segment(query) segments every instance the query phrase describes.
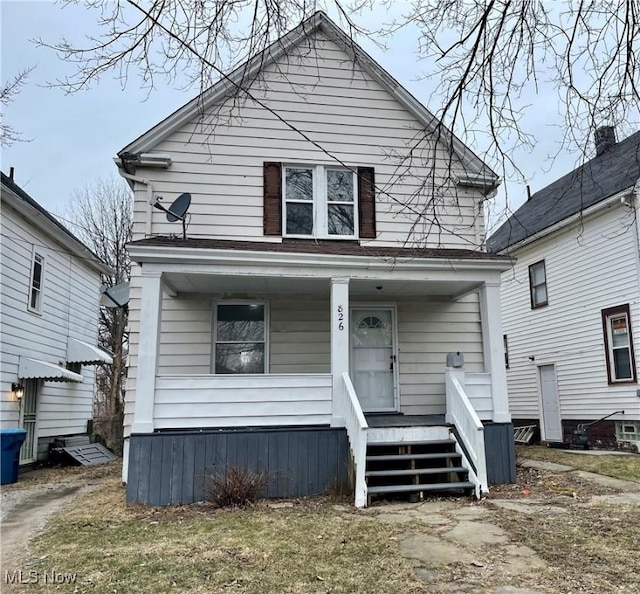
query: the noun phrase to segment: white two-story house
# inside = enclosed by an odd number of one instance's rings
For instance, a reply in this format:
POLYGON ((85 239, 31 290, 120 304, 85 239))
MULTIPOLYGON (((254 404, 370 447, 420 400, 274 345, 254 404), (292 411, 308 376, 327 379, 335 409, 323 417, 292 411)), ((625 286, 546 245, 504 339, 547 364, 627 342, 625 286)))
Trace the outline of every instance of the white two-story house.
POLYGON ((87 424, 92 416, 96 364, 111 364, 111 356, 97 346, 101 273, 109 273, 109 269, 76 237, 14 182, 13 176, 1 175, 1 300, 0 427, 5 428, 23 427, 27 434, 20 452, 20 464, 28 464, 47 458, 49 444, 56 439, 67 440, 73 436, 87 433, 87 424))
POLYGON ((321 493, 337 483, 351 482, 358 507, 375 495, 488 489, 488 483, 513 480, 515 465, 503 359, 499 296, 500 274, 511 266, 509 259, 484 252, 483 202, 499 183, 497 176, 323 13, 318 13, 124 148, 115 161, 135 192, 134 239, 129 247, 134 266, 130 305, 130 355, 125 417, 125 479, 128 500, 153 504, 188 503, 205 497, 208 477, 234 465, 268 474, 268 496, 295 496, 321 493))
POLYGON ((609 415, 609 420, 592 425, 587 431, 591 444, 610 445, 628 441, 640 447, 640 392, 638 380, 640 341, 640 131, 617 143, 614 128, 606 126, 596 132, 596 157, 532 195, 487 241, 489 250, 516 258, 514 268, 503 273, 502 286, 503 326, 507 356, 510 411, 517 425, 538 425, 543 441, 571 443, 577 424, 588 424, 609 415))

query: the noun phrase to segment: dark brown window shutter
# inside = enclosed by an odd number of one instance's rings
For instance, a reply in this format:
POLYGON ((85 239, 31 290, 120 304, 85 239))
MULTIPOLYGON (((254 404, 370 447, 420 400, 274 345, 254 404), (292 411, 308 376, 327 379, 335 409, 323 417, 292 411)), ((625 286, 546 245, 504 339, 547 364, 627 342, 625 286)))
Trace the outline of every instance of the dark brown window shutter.
POLYGON ((359 220, 359 238, 376 238, 376 217, 375 194, 375 177, 374 168, 366 167, 358 167, 358 198, 359 220))
POLYGON ((282 168, 281 163, 271 162, 265 162, 263 166, 263 178, 264 206, 263 221, 264 235, 282 235, 282 168))

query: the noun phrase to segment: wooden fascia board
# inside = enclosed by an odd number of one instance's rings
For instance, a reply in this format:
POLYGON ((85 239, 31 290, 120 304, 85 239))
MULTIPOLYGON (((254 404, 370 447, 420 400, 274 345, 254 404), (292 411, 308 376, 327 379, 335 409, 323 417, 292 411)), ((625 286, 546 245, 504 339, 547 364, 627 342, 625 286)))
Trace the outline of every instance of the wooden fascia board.
POLYGON ((227 250, 175 248, 143 248, 130 246, 129 250, 133 260, 144 265, 145 269, 155 272, 187 272, 209 274, 263 275, 267 273, 295 278, 306 277, 324 278, 347 275, 353 278, 366 278, 420 280, 466 280, 478 282, 499 282, 500 274, 512 266, 511 261, 503 259, 470 260, 464 259, 444 259, 392 258, 306 254, 275 254, 271 252, 249 252, 237 250, 227 250))

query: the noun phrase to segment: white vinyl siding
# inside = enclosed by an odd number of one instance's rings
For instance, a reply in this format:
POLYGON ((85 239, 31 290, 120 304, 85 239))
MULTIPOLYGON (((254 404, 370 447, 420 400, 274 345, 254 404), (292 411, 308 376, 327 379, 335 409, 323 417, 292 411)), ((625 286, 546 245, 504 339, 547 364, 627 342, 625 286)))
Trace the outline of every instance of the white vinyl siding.
MULTIPOLYGON (((539 418, 539 398, 537 366, 551 364, 556 366, 560 407, 564 419, 595 419, 617 410, 626 410, 625 418, 640 419, 640 400, 636 395, 637 385, 608 385, 601 310, 629 303, 632 329, 636 329, 640 315, 640 293, 637 263, 637 241, 633 214, 626 207, 616 204, 597 214, 512 253, 517 260, 513 270, 503 273, 501 293, 503 308, 503 329, 509 338, 509 368, 507 372, 511 413, 514 419, 539 418), (528 266, 545 259, 548 285, 553 287, 553 299, 546 308, 531 310, 528 277, 528 266)), ((636 356, 639 351, 638 332, 633 334, 636 356)))
MULTIPOLYGON (((36 229, 24 218, 3 202, 1 260, 2 292, 1 300, 2 312, 0 411, 2 427, 17 427, 19 420, 19 409, 16 402, 9 400, 11 383, 17 381, 18 362, 21 355, 55 363, 66 360, 67 336, 92 344, 97 344, 98 310, 100 281, 98 273, 91 269, 80 259, 67 253, 64 248, 36 229), (46 262, 44 290, 41 294, 40 315, 34 315, 26 307, 30 297, 34 247, 46 262)), ((38 438, 86 433, 87 422, 92 416, 95 369, 91 366, 83 366, 82 375, 84 380, 83 384, 51 382, 41 383, 38 398, 38 438)))
MULTIPOLYGON (((141 170, 141 175, 151 179, 155 192, 169 200, 188 190, 192 195, 188 237, 280 241, 279 237, 263 236, 263 162, 280 162, 286 165, 340 167, 344 165, 375 167, 377 238, 370 241, 379 245, 412 245, 418 243, 425 247, 474 248, 482 240, 482 219, 479 209, 480 192, 475 189, 454 187, 452 179, 461 169, 457 162, 451 164, 446 148, 425 140, 418 140, 423 126, 365 72, 351 64, 348 56, 333 43, 319 34, 316 53, 303 46, 264 70, 263 75, 252 84, 251 92, 316 143, 311 143, 261 106, 249 99, 230 99, 222 105, 213 107, 204 119, 191 122, 154 147, 154 152, 171 154, 172 164, 168 171, 141 170), (427 201, 430 205, 418 221, 415 212, 422 212, 427 201), (430 188, 440 188, 435 196, 430 188), (412 157, 403 159, 411 151, 412 157)), ((136 192, 134 239, 141 239, 145 233, 166 234, 180 231, 176 224, 167 223, 164 213, 149 209, 147 191, 136 192), (150 211, 153 223, 151 229, 146 228, 146 220, 150 211)))
MULTIPOLYGON (((445 359, 448 352, 459 351, 465 353, 465 371, 478 374, 484 371, 479 304, 476 294, 457 301, 397 300, 400 403, 401 411, 407 414, 443 414, 445 410, 445 359)), ((255 295, 256 300, 268 302, 269 320, 269 374, 330 374, 330 312, 328 295, 255 295)), ((195 295, 176 298, 165 296, 163 301, 158 376, 210 375, 212 311, 216 296, 195 295)), ((131 319, 130 363, 135 366, 137 350, 137 317, 131 319)), ((126 426, 131 425, 132 391, 128 389, 126 426)), ((134 307, 139 297, 138 280, 134 278, 131 303, 134 307)), ((130 368, 129 387, 135 379, 135 368, 130 368)), ((359 306, 368 303, 358 299, 359 306)))
POLYGON ((331 374, 301 376, 279 375, 212 375, 186 378, 178 376, 158 376, 157 381, 154 412, 155 426, 159 429, 183 428, 307 425, 329 425, 331 418, 331 374))
POLYGON ((444 373, 446 356, 449 352, 460 352, 464 354, 465 362, 465 371, 479 373, 484 371, 483 349, 479 302, 475 294, 454 302, 423 301, 415 302, 398 302, 398 327, 401 413, 410 414, 445 414, 445 377, 444 373))

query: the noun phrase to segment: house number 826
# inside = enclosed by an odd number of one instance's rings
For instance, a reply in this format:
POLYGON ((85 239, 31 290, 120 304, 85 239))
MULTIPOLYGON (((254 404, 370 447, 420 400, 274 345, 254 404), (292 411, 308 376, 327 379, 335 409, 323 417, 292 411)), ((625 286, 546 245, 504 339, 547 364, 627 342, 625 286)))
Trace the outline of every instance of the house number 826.
POLYGON ((345 330, 344 329, 344 309, 342 305, 339 305, 337 309, 338 317, 338 329, 341 331, 345 330))

